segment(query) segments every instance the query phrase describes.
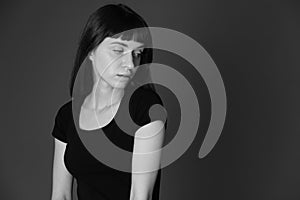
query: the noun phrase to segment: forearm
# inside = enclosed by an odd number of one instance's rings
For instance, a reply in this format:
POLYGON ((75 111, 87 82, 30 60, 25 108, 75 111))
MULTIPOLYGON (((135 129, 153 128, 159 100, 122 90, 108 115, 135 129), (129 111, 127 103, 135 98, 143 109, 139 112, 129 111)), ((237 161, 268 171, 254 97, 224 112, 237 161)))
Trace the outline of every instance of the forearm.
POLYGON ((130 196, 130 200, 152 200, 152 194, 151 192, 137 193, 132 190, 131 191, 130 196))
POLYGON ((153 171, 155 172, 150 172, 139 174, 132 174, 131 191, 131 193, 132 199, 129 200, 151 200, 152 198, 152 194, 156 178, 157 178, 157 171, 153 171))
POLYGON ((164 134, 163 123, 156 121, 147 126, 142 128, 137 131, 136 136, 134 142, 134 147, 132 161, 132 176, 131 183, 130 200, 152 200, 152 194, 158 171, 156 170, 160 169, 160 163, 161 151, 157 151, 161 148, 164 134), (150 154, 149 152, 155 152, 150 154), (155 133, 155 136, 152 134, 155 133))

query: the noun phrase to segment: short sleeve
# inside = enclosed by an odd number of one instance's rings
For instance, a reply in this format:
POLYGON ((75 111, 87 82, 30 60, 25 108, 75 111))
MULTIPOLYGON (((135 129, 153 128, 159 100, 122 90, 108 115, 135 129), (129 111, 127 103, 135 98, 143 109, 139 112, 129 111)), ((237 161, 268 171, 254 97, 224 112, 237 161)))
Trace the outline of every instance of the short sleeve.
POLYGON ((64 120, 63 117, 63 110, 61 107, 57 112, 55 117, 53 130, 52 131, 52 136, 57 139, 65 143, 67 143, 66 131, 64 130, 66 130, 63 125, 64 125, 63 120, 64 120))
POLYGON ((152 89, 143 89, 139 90, 138 88, 138 94, 136 95, 135 108, 134 121, 137 125, 142 126, 143 126, 153 121, 160 120, 164 122, 166 121, 166 115, 162 107, 164 107, 161 99, 159 95, 152 89))

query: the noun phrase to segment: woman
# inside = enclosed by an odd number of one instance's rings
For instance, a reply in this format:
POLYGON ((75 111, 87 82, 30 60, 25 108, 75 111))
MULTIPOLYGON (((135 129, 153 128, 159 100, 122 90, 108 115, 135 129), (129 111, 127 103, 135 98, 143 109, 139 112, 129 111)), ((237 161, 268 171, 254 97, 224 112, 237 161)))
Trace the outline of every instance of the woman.
POLYGON ((131 97, 129 108, 132 120, 141 127, 129 136, 117 126, 114 119, 119 115, 119 111, 122 106, 128 90, 131 86, 139 83, 139 79, 150 79, 149 70, 143 64, 150 63, 152 59, 152 48, 143 48, 151 43, 150 33, 144 20, 136 13, 125 5, 120 4, 116 5, 107 5, 98 9, 90 16, 82 34, 79 44, 70 83, 70 94, 73 99, 60 107, 55 118, 55 123, 52 133, 55 139, 55 145, 53 165, 52 192, 51 200, 72 200, 72 188, 74 177, 77 182, 77 194, 79 200, 123 199, 128 200, 159 200, 160 169, 155 171, 140 174, 124 172, 111 168, 97 160, 84 146, 77 133, 79 131, 84 133, 97 132, 100 128, 114 144, 128 151, 133 152, 132 161, 132 168, 141 166, 146 163, 159 166, 160 156, 152 157, 153 160, 145 160, 137 159, 134 153, 154 152, 162 147, 164 135, 164 124, 162 120, 151 121, 148 115, 149 108, 155 104, 162 104, 161 100, 155 92, 154 87, 149 84, 137 89, 131 97), (142 139, 136 136, 147 136, 142 139), (72 108, 77 108, 78 112, 72 108))

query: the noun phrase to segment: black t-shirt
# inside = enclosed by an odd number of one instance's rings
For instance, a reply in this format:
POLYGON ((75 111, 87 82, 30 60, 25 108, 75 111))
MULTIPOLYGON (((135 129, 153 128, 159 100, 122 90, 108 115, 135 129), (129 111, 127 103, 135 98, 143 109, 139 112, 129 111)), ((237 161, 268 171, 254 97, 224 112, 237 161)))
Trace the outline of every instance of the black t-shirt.
MULTIPOLYGON (((77 97, 69 101, 60 107, 56 115, 54 127, 52 133, 53 136, 62 142, 67 143, 64 158, 65 165, 69 172, 73 175, 77 182, 77 194, 79 200, 129 200, 131 183, 131 173, 117 170, 109 167, 96 159, 86 148, 83 144, 79 136, 76 128, 78 124, 79 109, 83 102, 84 98, 82 97, 77 97)), ((129 105, 129 111, 133 120, 137 125, 142 126, 151 122, 148 112, 150 107, 155 104, 163 105, 159 95, 149 88, 139 87, 130 98, 129 105)), ((117 125, 114 117, 109 124, 101 128, 110 141, 119 147, 127 151, 133 152, 134 137, 123 132, 117 125)), ((158 200, 160 187, 161 169, 159 169, 153 191, 153 200, 158 200)), ((124 102, 123 100, 126 94, 126 91, 119 107, 124 106, 124 102)), ((96 129, 91 131, 99 134, 96 129)), ((115 117, 118 115, 118 111, 115 117)), ((85 131, 81 129, 80 131, 85 131)))

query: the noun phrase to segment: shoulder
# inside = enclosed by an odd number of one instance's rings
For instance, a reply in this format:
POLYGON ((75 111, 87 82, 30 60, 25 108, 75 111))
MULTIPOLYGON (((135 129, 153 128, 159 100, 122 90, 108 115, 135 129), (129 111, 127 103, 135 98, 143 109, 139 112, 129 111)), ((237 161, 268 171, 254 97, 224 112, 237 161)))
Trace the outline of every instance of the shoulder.
POLYGON ((143 86, 134 91, 134 92, 132 96, 132 103, 138 103, 135 105, 141 104, 139 105, 144 105, 156 103, 162 104, 162 101, 159 95, 155 90, 155 89, 148 87, 143 86))
POLYGON ((133 120, 137 125, 142 126, 143 126, 153 121, 158 120, 165 121, 166 115, 165 117, 164 109, 161 109, 161 105, 164 108, 162 100, 159 95, 154 89, 147 87, 140 87, 134 91, 131 97, 129 107, 133 114, 132 116, 133 120))
POLYGON ((63 142, 67 143, 68 139, 67 138, 67 131, 69 126, 70 120, 70 114, 72 110, 72 101, 70 100, 61 105, 58 109, 56 113, 54 127, 52 131, 52 135, 59 140, 63 142))
POLYGON ((57 116, 60 120, 64 120, 68 118, 69 118, 70 114, 72 114, 72 99, 69 100, 65 102, 59 107, 57 112, 57 116))

